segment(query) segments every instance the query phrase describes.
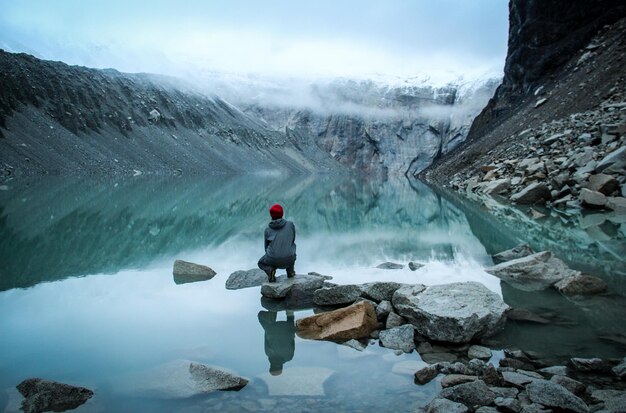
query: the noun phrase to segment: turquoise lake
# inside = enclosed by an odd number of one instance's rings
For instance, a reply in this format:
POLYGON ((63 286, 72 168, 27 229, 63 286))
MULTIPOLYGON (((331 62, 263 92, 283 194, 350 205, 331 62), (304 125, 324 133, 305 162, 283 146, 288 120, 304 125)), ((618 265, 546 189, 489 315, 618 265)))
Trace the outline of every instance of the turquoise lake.
MULTIPOLYGON (((297 273, 319 272, 342 284, 386 280, 430 285, 473 280, 500 294, 510 307, 527 309, 551 321, 547 325, 509 320, 503 332, 488 340, 496 363, 504 348, 522 348, 543 359, 561 361, 573 356, 622 358, 626 349, 626 264, 625 224, 616 216, 599 226, 581 228, 586 216, 553 213, 538 221, 530 218, 529 211, 494 202, 472 201, 420 183, 403 179, 375 182, 353 178, 249 176, 206 178, 157 178, 141 176, 108 181, 61 178, 8 181, 0 191, 0 413, 16 411, 20 399, 14 387, 24 379, 36 377, 89 387, 96 395, 76 412, 323 412, 410 411, 427 404, 441 387, 436 380, 425 386, 414 385, 411 367, 422 360, 417 352, 398 355, 372 339, 364 353, 333 343, 286 337, 276 351, 285 359, 282 376, 269 375, 270 362, 264 345, 267 334, 281 335, 290 319, 284 310, 273 314, 262 306, 259 287, 229 291, 223 286, 231 272, 255 268, 263 248, 263 231, 269 219, 268 206, 280 202, 297 229, 297 273), (566 299, 555 291, 528 292, 515 289, 485 272, 494 253, 526 242, 536 250, 549 249, 574 268, 602 278, 609 284, 609 293, 582 300, 566 299), (251 380, 242 391, 182 397, 170 394, 161 374, 189 361, 226 368, 251 380), (176 258, 208 265, 218 273, 212 280, 176 285, 171 270, 176 258), (375 267, 386 260, 404 264, 403 270, 384 270, 375 267), (415 272, 406 267, 409 260, 425 264, 415 272)), ((313 308, 294 312, 295 319, 313 314, 313 308)))

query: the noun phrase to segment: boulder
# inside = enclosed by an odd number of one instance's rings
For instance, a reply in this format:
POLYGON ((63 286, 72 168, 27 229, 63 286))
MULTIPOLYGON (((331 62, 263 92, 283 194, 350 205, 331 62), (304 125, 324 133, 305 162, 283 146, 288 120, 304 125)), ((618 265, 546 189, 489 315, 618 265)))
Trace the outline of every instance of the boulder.
POLYGON ((623 379, 626 377, 626 356, 619 364, 612 369, 612 372, 619 377, 623 379))
POLYGON ((173 276, 176 284, 180 284, 203 281, 212 279, 216 274, 212 269, 206 266, 193 263, 181 260, 176 260, 173 266, 173 276))
POLYGON ((162 115, 161 114, 158 110, 154 109, 153 109, 149 112, 148 116, 148 120, 152 122, 157 122, 161 119, 162 115))
POLYGON ((517 259, 531 255, 535 253, 535 252, 529 245, 525 244, 521 244, 511 249, 503 251, 492 256, 493 260, 496 264, 517 259))
POLYGON ((601 412, 618 413, 616 412, 623 413, 626 409, 626 391, 614 390, 594 390, 591 395, 591 400, 601 402, 604 404, 604 408, 601 412))
POLYGON ((244 271, 242 270, 233 272, 226 281, 225 285, 226 289, 233 290, 242 289, 252 287, 260 286, 264 283, 268 281, 267 274, 262 270, 257 268, 244 271))
POLYGON ((602 172, 607 169, 616 171, 620 169, 626 169, 626 145, 606 155, 595 167, 595 172, 598 173, 602 172))
POLYGON ((541 380, 543 376, 537 375, 540 377, 523 373, 523 370, 516 371, 506 371, 502 372, 502 376, 504 381, 514 386, 522 387, 536 380, 541 380))
POLYGON ((474 282, 463 282, 425 287, 421 285, 406 286, 397 290, 394 294, 392 302, 398 313, 414 325, 419 333, 431 340, 453 342, 457 343, 468 342, 475 338, 486 337, 498 331, 505 323, 505 313, 508 307, 497 294, 493 293, 480 283, 474 282))
POLYGON ((496 195, 501 194, 509 190, 511 183, 509 179, 503 178, 505 179, 499 179, 491 181, 485 184, 482 188, 482 192, 489 195, 496 195))
POLYGON ((375 268, 391 270, 396 269, 401 269, 405 267, 401 264, 390 262, 385 262, 380 264, 375 268))
POLYGON ((449 374, 445 375, 441 381, 441 385, 443 388, 452 387, 461 384, 473 381, 478 379, 477 376, 461 374, 449 374))
POLYGON ((594 209, 603 208, 607 203, 607 197, 603 194, 599 192, 593 191, 586 188, 582 188, 580 192, 579 197, 581 203, 584 207, 594 209))
POLYGON ((518 399, 507 397, 496 397, 494 403, 497 407, 499 411, 510 413, 515 413, 520 412, 522 408, 521 404, 518 399))
POLYGON ((378 328, 378 322, 373 304, 363 301, 347 307, 336 310, 315 315, 301 319, 296 321, 297 332, 298 336, 305 339, 326 340, 344 342, 352 339, 356 339, 368 337, 372 332, 378 328))
POLYGON ((528 204, 543 203, 551 199, 551 193, 549 188, 544 184, 539 182, 535 182, 527 186, 523 189, 510 197, 510 201, 520 204, 528 204))
POLYGON ((306 274, 298 274, 292 278, 284 276, 277 277, 277 281, 273 283, 265 282, 261 288, 261 293, 264 298, 273 300, 278 304, 281 309, 288 309, 309 308, 313 306, 314 292, 323 287, 326 281, 333 278, 328 276, 306 274))
POLYGON ((415 382, 421 385, 426 384, 435 378, 439 373, 439 367, 436 363, 422 368, 416 371, 414 375, 415 382))
POLYGON ((598 174, 592 175, 588 178, 588 184, 587 188, 592 191, 596 191, 608 196, 609 195, 619 188, 619 183, 616 178, 610 175, 604 174, 598 174))
POLYGON ((607 200, 606 207, 614 211, 619 214, 626 214, 626 198, 622 197, 607 197, 607 200))
POLYGON ((565 278, 553 285, 560 292, 565 295, 585 295, 596 294, 604 292, 607 290, 607 285, 605 281, 597 277, 581 274, 580 274, 565 278))
POLYGON ((490 349, 482 346, 476 345, 472 345, 468 350, 468 358, 473 359, 489 360, 492 357, 492 353, 490 349))
POLYGON ((387 300, 382 300, 376 307, 376 312, 378 320, 382 321, 387 319, 389 315, 393 310, 393 308, 391 302, 387 300))
POLYGON ((594 372, 607 373, 611 371, 612 367, 610 363, 602 359, 598 358, 570 358, 570 364, 575 370, 583 372, 594 372))
POLYGON ((315 291, 313 297, 313 302, 317 305, 325 306, 332 305, 345 305, 354 303, 361 295, 361 288, 356 285, 339 285, 332 287, 324 287, 315 291))
POLYGON ((420 268, 424 267, 424 264, 418 263, 419 262, 410 261, 408 264, 408 266, 411 271, 415 271, 420 268))
POLYGON ((83 404, 93 396, 93 391, 86 388, 73 386, 66 384, 45 380, 38 378, 32 378, 23 381, 16 386, 18 391, 24 396, 24 400, 22 401, 21 408, 25 413, 38 413, 46 411, 62 411, 74 409, 83 404))
POLYGON ((441 390, 440 396, 450 400, 461 403, 469 407, 491 405, 494 401, 497 395, 481 380, 477 380, 461 384, 441 390))
POLYGON ((586 386, 582 383, 566 376, 560 375, 555 375, 551 377, 550 381, 560 385, 567 389, 572 393, 576 395, 580 395, 584 393, 586 386))
POLYGON ((377 303, 381 302, 383 300, 391 301, 394 293, 397 289, 404 285, 396 282, 373 282, 360 285, 362 292, 362 297, 369 299, 377 303))
POLYGON ((542 373, 545 375, 551 376, 555 375, 566 376, 567 374, 567 367, 565 366, 558 365, 556 366, 551 366, 543 368, 542 368, 538 371, 542 373))
POLYGON ((408 353, 415 349, 414 336, 414 329, 412 325, 405 325, 381 331, 379 335, 379 338, 383 346, 387 348, 401 350, 408 353))
POLYGON ((526 291, 535 291, 542 290, 567 277, 577 275, 580 273, 571 269, 562 261, 554 256, 550 251, 544 251, 529 256, 502 263, 490 268, 486 268, 485 271, 503 280, 518 289, 526 291))
POLYGON ((386 329, 390 329, 401 326, 401 325, 405 324, 405 320, 394 312, 390 312, 387 318, 385 326, 386 329))
POLYGON ((435 398, 427 405, 426 409, 426 413, 467 413, 469 412, 468 408, 464 405, 444 398, 435 398))
POLYGON ((585 402, 576 396, 561 385, 545 380, 535 380, 527 385, 526 389, 528 396, 532 402, 540 404, 547 407, 580 413, 588 413, 589 409, 585 402))

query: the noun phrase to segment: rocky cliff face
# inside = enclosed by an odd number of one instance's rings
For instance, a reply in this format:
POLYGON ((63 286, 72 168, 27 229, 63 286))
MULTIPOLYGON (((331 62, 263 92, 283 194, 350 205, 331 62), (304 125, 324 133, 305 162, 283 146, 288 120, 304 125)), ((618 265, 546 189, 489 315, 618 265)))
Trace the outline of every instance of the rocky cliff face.
POLYGON ((418 84, 391 85, 370 81, 337 80, 324 84, 312 84, 306 92, 310 97, 308 104, 267 102, 262 100, 254 101, 233 95, 233 100, 246 113, 261 120, 267 127, 279 131, 285 131, 287 135, 302 141, 312 141, 343 165, 353 171, 379 177, 417 173, 465 140, 472 120, 488 100, 499 83, 499 79, 492 78, 471 82, 450 84, 440 87, 418 84))
POLYGON ((619 38, 624 33, 615 33, 602 40, 610 26, 626 16, 626 3, 619 0, 563 0, 555 1, 511 0, 508 50, 503 81, 494 96, 473 123, 466 142, 456 150, 441 159, 422 175, 446 183, 455 172, 468 172, 475 169, 488 158, 487 153, 498 147, 500 152, 517 147, 528 147, 527 137, 518 136, 520 132, 532 128, 539 128, 544 123, 597 108, 615 93, 610 89, 624 81, 623 49, 619 38))
POLYGON ((26 54, 13 54, 0 51, 0 176, 47 174, 104 175, 153 173, 164 174, 225 173, 271 171, 295 172, 338 171, 344 169, 315 145, 307 142, 295 142, 286 134, 272 131, 219 98, 211 98, 190 90, 189 86, 173 79, 147 75, 130 75, 111 70, 97 70, 40 60, 26 54))

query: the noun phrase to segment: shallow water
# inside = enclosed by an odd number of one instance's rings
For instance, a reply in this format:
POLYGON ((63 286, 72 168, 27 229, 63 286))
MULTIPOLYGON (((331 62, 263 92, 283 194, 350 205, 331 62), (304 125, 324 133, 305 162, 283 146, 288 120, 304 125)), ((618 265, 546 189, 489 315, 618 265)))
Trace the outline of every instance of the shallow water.
MULTIPOLYGON (((493 348, 522 347, 548 359, 578 356, 623 357, 624 345, 614 341, 626 333, 622 279, 624 266, 619 254, 568 255, 573 245, 614 251, 624 247, 624 235, 619 226, 600 241, 556 219, 518 225, 491 216, 479 205, 431 190, 424 184, 402 180, 381 183, 337 178, 306 178, 232 177, 216 179, 164 179, 137 177, 126 181, 94 182, 53 178, 36 181, 12 181, 0 195, 0 411, 16 406, 15 384, 32 376, 81 385, 94 389, 97 396, 76 411, 148 412, 261 411, 411 411, 428 403, 439 387, 436 381, 426 386, 414 385, 410 368, 402 372, 403 363, 421 360, 417 353, 398 355, 372 341, 364 353, 334 343, 307 341, 292 336, 287 312, 270 313, 261 306, 259 287, 235 291, 225 290, 224 281, 236 270, 253 268, 262 252, 262 233, 267 221, 267 206, 279 201, 297 226, 298 274, 313 271, 333 276, 336 283, 356 283, 379 280, 432 284, 474 280, 503 296, 508 305, 526 308, 553 320, 549 326, 510 321, 503 332, 493 339, 493 348), (569 263, 608 280, 612 294, 574 303, 551 291, 529 293, 514 289, 482 270, 492 263, 490 254, 521 242, 528 242, 536 249, 548 245, 569 263), (174 397, 163 384, 168 366, 178 366, 184 360, 224 367, 252 380, 243 390, 192 397, 174 397), (172 263, 177 258, 210 265, 218 274, 210 281, 177 285, 172 278, 172 263), (405 264, 403 270, 382 270, 374 267, 385 260, 405 264), (270 358, 276 364, 284 361, 282 376, 270 376, 270 358), (414 273, 405 266, 412 259, 426 265, 414 273)), ((312 309, 294 313, 295 319, 311 314, 312 309)))

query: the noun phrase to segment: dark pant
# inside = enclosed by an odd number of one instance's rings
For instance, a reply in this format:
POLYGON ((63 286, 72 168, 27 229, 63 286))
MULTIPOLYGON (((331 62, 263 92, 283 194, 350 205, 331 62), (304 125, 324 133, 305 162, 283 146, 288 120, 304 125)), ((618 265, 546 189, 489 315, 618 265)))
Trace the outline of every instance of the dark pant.
POLYGON ((291 257, 282 259, 278 259, 265 255, 259 259, 258 263, 258 267, 264 271, 269 276, 271 270, 279 268, 286 269, 289 276, 295 275, 295 271, 294 267, 295 263, 295 257, 291 257))

